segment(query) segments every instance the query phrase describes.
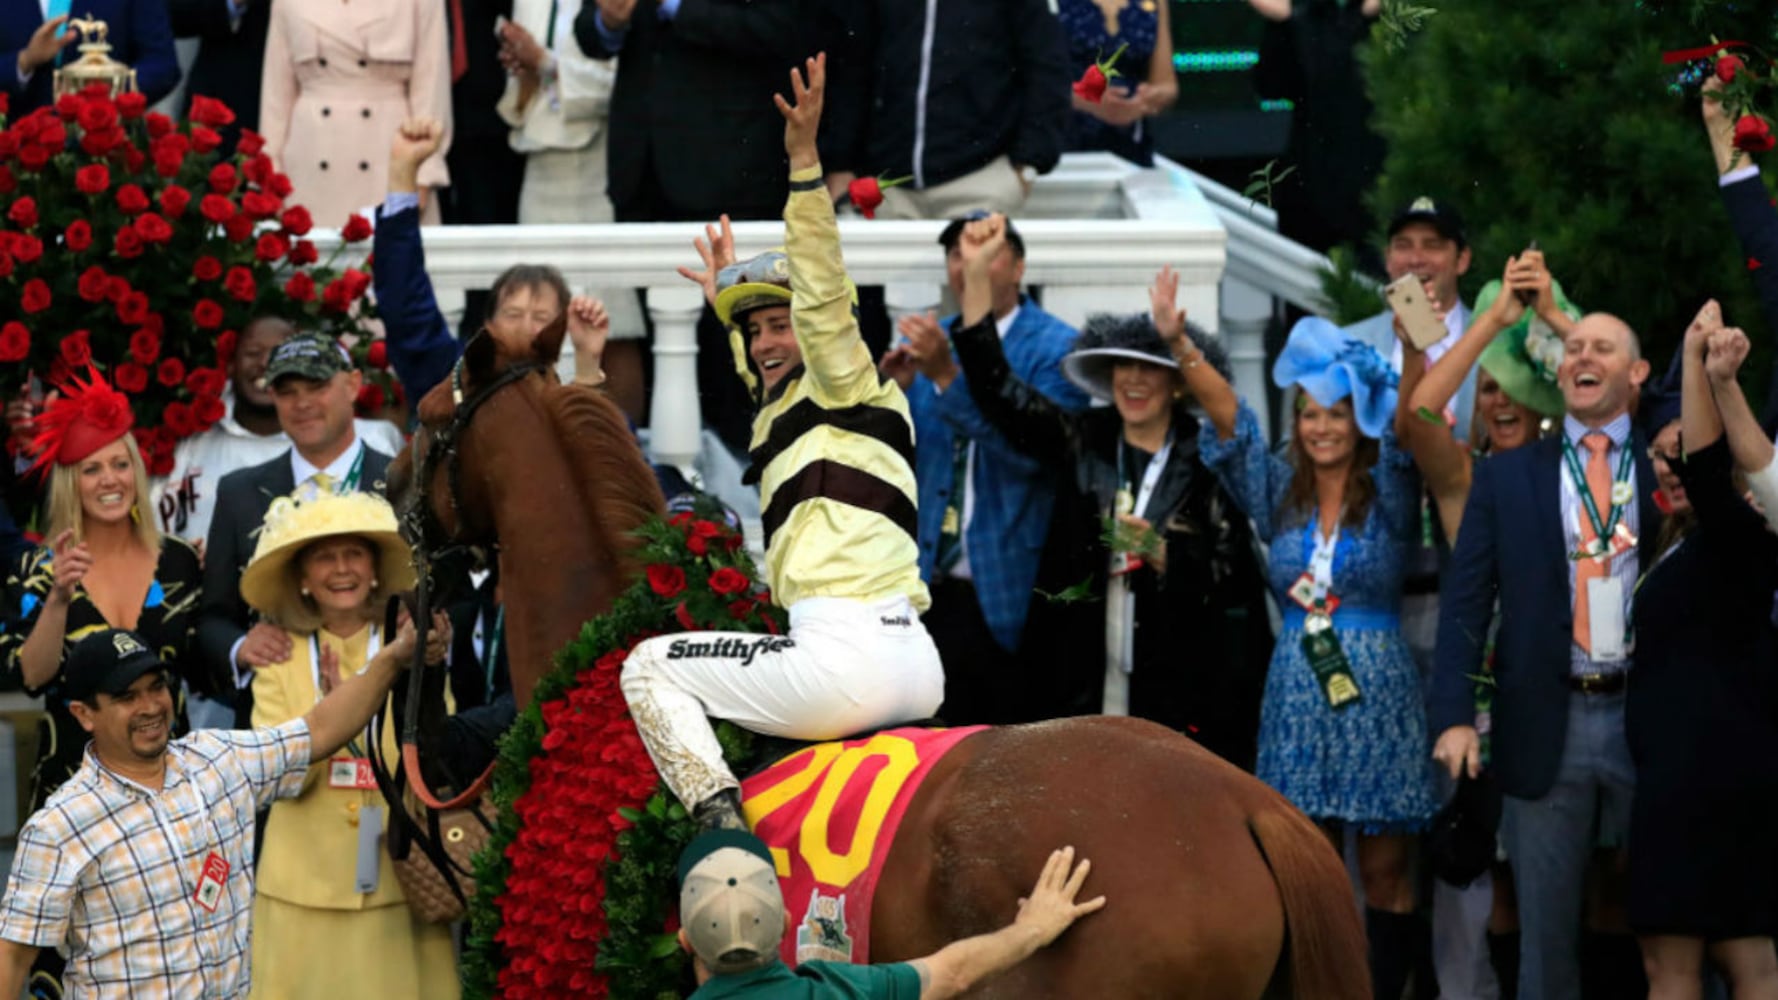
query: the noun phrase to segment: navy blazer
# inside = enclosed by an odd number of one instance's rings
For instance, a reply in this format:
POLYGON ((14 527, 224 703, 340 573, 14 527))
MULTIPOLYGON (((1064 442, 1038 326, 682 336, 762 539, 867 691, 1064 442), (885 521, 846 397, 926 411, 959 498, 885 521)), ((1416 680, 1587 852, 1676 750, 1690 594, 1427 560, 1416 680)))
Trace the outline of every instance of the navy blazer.
MULTIPOLYGON (((1430 718, 1433 739, 1454 725, 1473 725, 1475 677, 1481 673, 1486 640, 1499 601, 1494 673, 1498 687, 1492 705, 1492 765, 1506 794, 1530 800, 1544 796, 1554 784, 1565 741, 1573 622, 1568 553, 1560 510, 1561 438, 1558 434, 1477 463, 1460 530, 1442 582, 1430 718)), ((1651 499, 1656 482, 1644 434, 1633 428, 1628 444, 1635 457, 1638 489, 1640 558, 1649 559, 1662 517, 1651 499)))
MULTIPOLYGON (((1756 175, 1722 187, 1720 192, 1732 227, 1747 259, 1759 261, 1760 267, 1750 269, 1768 329, 1778 333, 1778 212, 1760 176, 1756 175)), ((1775 362, 1770 385, 1766 394, 1766 409, 1762 417, 1762 425, 1768 434, 1778 432, 1778 362, 1775 362)))
POLYGON ((438 306, 425 263, 418 210, 412 207, 388 215, 378 206, 372 249, 376 265, 371 274, 379 315, 384 324, 390 363, 408 398, 410 407, 416 411, 420 400, 450 373, 462 348, 438 306))
MULTIPOLYGON (((107 23, 111 57, 136 69, 138 88, 152 105, 171 92, 181 78, 165 0, 79 0, 71 6, 74 17, 100 20, 107 23)), ((53 64, 37 68, 28 83, 21 86, 17 72, 18 56, 44 22, 39 0, 10 0, 0 4, 0 88, 11 96, 11 121, 53 101, 53 64)), ((78 58, 77 41, 62 51, 64 62, 78 58)))

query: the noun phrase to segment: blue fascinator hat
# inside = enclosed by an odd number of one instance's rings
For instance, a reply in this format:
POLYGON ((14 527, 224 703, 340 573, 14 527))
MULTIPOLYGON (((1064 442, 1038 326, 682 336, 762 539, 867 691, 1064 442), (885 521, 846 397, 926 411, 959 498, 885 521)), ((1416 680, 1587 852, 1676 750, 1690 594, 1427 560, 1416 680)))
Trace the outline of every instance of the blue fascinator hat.
POLYGON ((1322 317, 1305 317, 1294 326, 1273 369, 1273 382, 1282 389, 1297 384, 1321 406, 1331 406, 1350 395, 1355 421, 1366 437, 1380 438, 1392 422, 1397 404, 1398 378, 1385 358, 1369 345, 1351 337, 1322 317))

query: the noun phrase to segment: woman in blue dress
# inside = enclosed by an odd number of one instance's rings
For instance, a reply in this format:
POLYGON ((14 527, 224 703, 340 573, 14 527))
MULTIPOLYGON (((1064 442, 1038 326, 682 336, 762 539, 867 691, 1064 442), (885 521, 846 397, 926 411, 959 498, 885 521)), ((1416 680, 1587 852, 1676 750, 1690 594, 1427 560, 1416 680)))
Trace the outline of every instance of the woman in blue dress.
POLYGON ((1356 828, 1376 996, 1399 997, 1411 962, 1415 894, 1409 864, 1411 844, 1436 811, 1427 756, 1428 734, 1418 673, 1400 631, 1399 608, 1404 566, 1419 520, 1419 485, 1410 457, 1396 446, 1391 426, 1397 404, 1396 379, 1384 358, 1321 319, 1299 322, 1272 370, 1279 387, 1299 386, 1294 427, 1282 455, 1269 448, 1253 412, 1196 350, 1169 335, 1183 373, 1210 420, 1200 429, 1202 459, 1255 522, 1257 535, 1270 546, 1267 576, 1284 614, 1262 701, 1257 774, 1319 823, 1356 828))
POLYGON ((1067 148, 1072 151, 1109 151, 1142 167, 1153 166, 1153 139, 1146 121, 1172 105, 1178 96, 1167 4, 1172 0, 1058 0, 1057 14, 1068 40, 1073 69, 1077 73, 1123 49, 1116 62, 1117 75, 1111 77, 1100 101, 1094 102, 1074 94, 1067 148))

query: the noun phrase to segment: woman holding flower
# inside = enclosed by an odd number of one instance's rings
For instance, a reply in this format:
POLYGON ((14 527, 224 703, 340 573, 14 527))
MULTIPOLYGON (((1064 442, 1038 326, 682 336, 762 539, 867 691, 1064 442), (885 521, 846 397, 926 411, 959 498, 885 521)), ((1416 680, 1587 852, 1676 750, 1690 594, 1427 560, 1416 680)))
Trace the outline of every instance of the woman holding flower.
MULTIPOLYGON (((0 622, 0 664, 8 681, 45 698, 48 719, 39 724, 38 757, 32 780, 31 812, 80 767, 89 738, 58 693, 65 652, 87 634, 104 629, 128 629, 145 637, 175 676, 195 677, 195 665, 188 656, 201 584, 199 556, 186 541, 159 533, 153 516, 140 509, 148 490, 147 472, 133 433, 129 401, 89 369, 88 381, 74 378, 36 419, 36 464, 48 473, 47 534, 51 544, 28 554, 6 582, 6 619, 0 622)), ((175 717, 150 724, 171 727, 177 736, 186 730, 183 695, 175 694, 175 717)))
MULTIPOLYGON (((408 907, 382 836, 372 826, 388 827, 386 804, 368 769, 368 730, 330 760, 311 767, 300 796, 273 804, 259 860, 252 937, 253 996, 277 1000, 334 1000, 348 996, 453 1000, 459 991, 449 927, 421 922, 408 907)), ((253 682, 253 725, 274 726, 306 714, 341 678, 366 671, 374 658, 393 654, 380 643, 376 624, 388 595, 414 586, 411 556, 389 503, 375 495, 320 493, 310 498, 279 498, 267 514, 256 551, 240 580, 243 598, 289 634, 292 653, 285 661, 257 669, 253 682)), ((448 617, 439 612, 428 634, 427 662, 441 663, 451 643, 448 617)), ((382 759, 399 760, 393 724, 383 727, 382 759)))

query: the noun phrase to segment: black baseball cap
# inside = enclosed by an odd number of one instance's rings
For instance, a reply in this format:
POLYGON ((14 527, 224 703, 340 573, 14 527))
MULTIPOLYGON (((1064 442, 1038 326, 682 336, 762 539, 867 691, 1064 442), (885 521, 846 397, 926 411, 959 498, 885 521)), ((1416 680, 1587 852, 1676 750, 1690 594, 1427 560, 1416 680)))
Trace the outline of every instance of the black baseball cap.
POLYGON ((144 639, 135 632, 107 629, 93 633, 77 642, 68 654, 64 667, 62 693, 70 700, 89 701, 100 693, 120 697, 139 678, 147 673, 164 670, 165 666, 144 639))
POLYGON ((262 383, 269 387, 285 376, 295 376, 323 382, 353 367, 344 349, 332 338, 318 333, 302 333, 288 338, 274 348, 269 357, 262 383))
MULTIPOLYGON (((985 210, 975 210, 964 216, 952 219, 941 232, 938 241, 948 252, 958 241, 964 228, 967 223, 988 218, 991 213, 985 210)), ((1005 234, 1007 242, 1011 245, 1016 256, 1024 259, 1026 251, 1024 241, 1009 217, 1006 221, 1005 234)))
POLYGON ((1467 246, 1467 239, 1461 217, 1456 208, 1447 202, 1438 201, 1428 196, 1421 196, 1400 207, 1392 218, 1386 235, 1391 239, 1401 230, 1412 223, 1424 223, 1432 226, 1441 236, 1454 242, 1461 248, 1467 246))

